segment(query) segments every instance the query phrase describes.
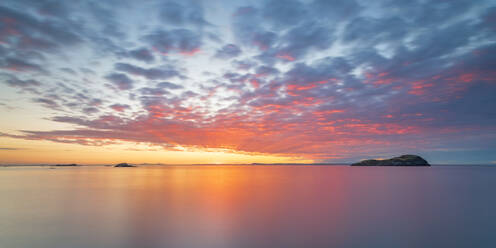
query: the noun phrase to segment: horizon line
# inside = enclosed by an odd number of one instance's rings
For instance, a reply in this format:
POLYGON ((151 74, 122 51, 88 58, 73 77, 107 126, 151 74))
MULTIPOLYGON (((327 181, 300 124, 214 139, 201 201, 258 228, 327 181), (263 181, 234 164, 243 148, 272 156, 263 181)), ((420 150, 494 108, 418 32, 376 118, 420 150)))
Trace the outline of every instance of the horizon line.
MULTIPOLYGON (((129 163, 133 165, 144 166, 216 166, 233 165, 256 166, 262 166, 266 165, 277 166, 289 166, 293 165, 310 166, 348 166, 352 164, 352 162, 345 162, 341 163, 176 163, 172 164, 162 163, 129 163)), ((78 166, 113 166, 119 163, 88 164, 68 163, 17 163, 1 164, 0 162, 0 167, 33 166, 55 166, 60 165, 75 164, 78 166)), ((436 164, 431 164, 431 166, 496 166, 496 163, 434 163, 436 164)))

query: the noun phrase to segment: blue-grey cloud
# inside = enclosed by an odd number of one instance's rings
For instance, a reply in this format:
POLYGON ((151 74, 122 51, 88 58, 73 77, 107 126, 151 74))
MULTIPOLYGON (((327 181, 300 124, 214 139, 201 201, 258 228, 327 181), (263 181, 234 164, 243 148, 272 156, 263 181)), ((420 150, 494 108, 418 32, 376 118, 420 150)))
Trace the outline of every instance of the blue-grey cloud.
POLYGON ((180 85, 179 85, 169 82, 160 82, 162 83, 158 83, 157 86, 159 88, 165 89, 169 89, 173 90, 176 89, 180 89, 184 87, 180 85))
POLYGON ((193 53, 198 50, 199 50, 202 44, 202 37, 197 33, 187 29, 181 28, 179 29, 174 29, 166 31, 164 30, 158 30, 143 37, 143 40, 147 42, 158 52, 164 55, 166 55, 172 52, 177 52, 186 54, 193 53))
POLYGON ((60 109, 60 106, 55 100, 47 98, 36 98, 32 100, 35 101, 33 102, 39 103, 50 109, 52 109, 56 110, 60 109))
POLYGON ((82 112, 83 110, 83 114, 84 113, 88 115, 94 114, 99 112, 100 110, 98 108, 94 107, 86 107, 88 108, 83 108, 82 112))
POLYGON ((14 87, 18 87, 22 88, 29 87, 36 87, 41 85, 41 83, 33 79, 29 79, 25 80, 20 79, 14 76, 8 76, 8 79, 5 79, 4 82, 8 85, 14 87))
POLYGON ((29 62, 15 58, 7 58, 3 60, 1 58, 0 61, 0 69, 3 69, 8 71, 21 72, 41 72, 45 73, 46 71, 39 65, 29 62))
POLYGON ((129 78, 126 74, 120 73, 113 73, 106 76, 104 77, 112 83, 116 85, 120 90, 128 90, 132 88, 133 88, 134 81, 129 78))
POLYGON ((242 53, 241 49, 237 46, 233 44, 228 44, 224 46, 216 52, 215 57, 221 59, 228 59, 233 58, 238 56, 242 53))
POLYGON ((167 69, 153 68, 147 69, 125 63, 116 63, 115 65, 115 69, 119 71, 126 72, 130 74, 144 77, 147 79, 153 80, 160 79, 166 79, 177 76, 180 76, 180 74, 177 70, 171 69, 167 69))
POLYGON ((173 26, 191 24, 197 26, 202 26, 208 24, 208 23, 204 18, 203 8, 199 2, 188 3, 187 1, 168 1, 161 5, 160 12, 160 17, 165 23, 175 25, 173 26))
POLYGON ((154 88, 149 87, 145 87, 140 89, 141 94, 145 96, 161 96, 167 94, 169 94, 169 92, 163 88, 158 87, 154 88))
POLYGON ((154 61, 154 57, 152 53, 148 49, 144 48, 139 48, 141 49, 136 49, 129 51, 129 56, 137 60, 139 60, 145 62, 152 62, 154 61))
POLYGON ((284 27, 288 26, 295 25, 304 20, 307 14, 306 7, 303 3, 297 0, 277 1, 279 0, 268 0, 262 7, 262 16, 264 17, 274 25, 278 27, 284 27))
POLYGON ((23 12, 6 7, 0 6, 0 16, 2 16, 4 21, 2 24, 7 32, 11 34, 15 34, 25 38, 26 39, 12 40, 8 42, 10 45, 18 49, 35 49, 48 50, 65 45, 70 45, 81 42, 81 38, 71 30, 78 28, 74 23, 66 22, 59 23, 58 21, 45 20, 41 20, 33 16, 23 12), (66 24, 66 27, 61 26, 66 24))

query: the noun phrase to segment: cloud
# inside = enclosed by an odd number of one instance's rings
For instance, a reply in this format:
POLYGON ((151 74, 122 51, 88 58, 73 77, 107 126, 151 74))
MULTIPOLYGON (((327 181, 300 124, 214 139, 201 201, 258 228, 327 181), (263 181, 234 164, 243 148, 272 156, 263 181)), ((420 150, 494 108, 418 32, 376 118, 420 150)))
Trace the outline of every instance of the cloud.
POLYGON ((167 55, 172 52, 184 54, 193 54, 199 51, 202 44, 201 36, 197 33, 187 29, 182 28, 178 29, 173 29, 168 31, 162 30, 158 30, 150 34, 144 36, 143 39, 151 45, 155 51, 163 55, 167 55))
POLYGON ((335 0, 314 0, 310 5, 311 10, 320 18, 328 19, 337 23, 341 22, 346 21, 356 16, 360 13, 363 8, 356 1, 352 0, 345 1, 335 0))
POLYGON ((129 56, 137 60, 138 60, 149 63, 154 61, 154 57, 150 51, 148 49, 144 48, 139 48, 141 49, 137 49, 129 51, 129 56))
POLYGON ((104 77, 112 83, 116 85, 120 90, 128 90, 132 88, 133 88, 134 81, 129 78, 126 74, 118 73, 113 73, 106 76, 104 77))
POLYGON ((259 76, 265 77, 265 76, 278 74, 279 72, 279 70, 273 67, 267 66, 258 66, 256 70, 256 75, 259 76))
POLYGON ((175 26, 182 25, 187 25, 189 24, 201 27, 208 24, 204 17, 203 9, 200 3, 196 2, 180 1, 182 2, 168 1, 161 5, 160 10, 160 17, 165 23, 170 24, 175 26))
POLYGON ((483 20, 483 25, 487 27, 493 31, 496 30, 496 7, 491 7, 493 8, 488 8, 486 12, 482 18, 483 20))
POLYGON ((234 12, 232 20, 233 32, 238 41, 239 42, 245 44, 252 44, 253 39, 255 34, 265 31, 263 27, 260 22, 253 22, 253 20, 260 18, 260 14, 258 9, 252 6, 244 6, 240 7, 234 12))
POLYGON ((61 17, 61 16, 66 17, 68 10, 67 6, 65 6, 63 2, 47 1, 31 1, 35 4, 39 5, 37 9, 40 14, 45 16, 56 17, 54 18, 61 17))
POLYGON ((46 72, 41 66, 21 60, 14 58, 8 58, 0 62, 0 68, 4 69, 5 70, 17 72, 46 72))
POLYGON ((156 85, 158 86, 156 87, 164 89, 169 89, 173 90, 176 89, 180 89, 184 87, 180 85, 179 85, 169 82, 162 82, 156 85))
POLYGON ((368 17, 357 17, 347 24, 345 31, 344 29, 343 39, 345 42, 360 41, 364 45, 370 46, 370 43, 377 43, 383 41, 394 41, 403 39, 408 33, 408 31, 411 27, 400 17, 383 18, 379 19, 368 17))
POLYGON ((36 98, 32 100, 37 103, 40 103, 47 108, 56 110, 60 109, 60 105, 55 101, 53 99, 45 98, 36 98))
POLYGON ((86 4, 91 14, 98 22, 101 29, 100 31, 106 35, 107 35, 121 39, 125 38, 125 33, 121 30, 118 22, 116 21, 116 17, 113 11, 114 7, 106 2, 89 2, 86 4))
POLYGON ((109 107, 113 109, 113 110, 117 112, 121 112, 125 111, 125 110, 130 108, 130 106, 126 104, 114 104, 109 107))
POLYGON ((155 68, 145 69, 140 67, 125 63, 116 63, 115 65, 115 69, 119 71, 126 72, 130 74, 144 77, 147 79, 153 80, 162 79, 166 79, 180 75, 179 72, 173 69, 165 69, 155 68))
POLYGON ((382 6, 389 9, 396 9, 394 14, 398 15, 402 13, 410 13, 405 16, 409 21, 421 26, 426 27, 436 26, 436 24, 447 21, 451 21, 454 19, 459 18, 462 13, 469 11, 476 6, 473 2, 464 0, 457 0, 446 2, 431 1, 429 2, 423 2, 419 0, 413 1, 385 1, 381 2, 382 6))
POLYGON ((278 38, 278 36, 276 33, 269 31, 261 31, 263 32, 256 33, 253 35, 252 40, 251 42, 261 50, 263 51, 268 49, 274 45, 278 38))
POLYGON ((234 60, 233 59, 232 64, 235 69, 244 70, 248 70, 255 66, 257 64, 253 61, 247 60, 234 60))
POLYGON ((86 107, 88 108, 83 108, 82 112, 83 110, 83 113, 90 115, 88 114, 94 114, 99 112, 100 110, 98 108, 94 107, 86 107))
POLYGON ((24 148, 20 148, 6 147, 0 147, 0 150, 12 151, 17 150, 24 150, 24 148))
POLYGON ((242 53, 241 49, 237 46, 233 44, 228 44, 224 46, 216 52, 215 57, 221 59, 228 59, 233 58, 238 56, 242 53))
POLYGON ((309 52, 313 50, 320 50, 330 48, 335 39, 334 34, 334 27, 330 25, 326 22, 322 22, 320 16, 311 14, 312 8, 306 4, 299 1, 263 1, 261 5, 257 8, 253 7, 243 7, 239 8, 233 18, 234 33, 239 41, 245 44, 258 48, 262 53, 256 57, 265 64, 273 64, 276 60, 289 61, 293 61, 301 58, 309 52), (262 19, 266 19, 268 24, 253 23, 253 20, 262 19), (274 30, 281 30, 275 33, 274 30))
POLYGON ((10 78, 5 80, 4 82, 8 85, 12 87, 18 87, 22 88, 31 87, 36 87, 41 85, 41 83, 33 79, 24 80, 18 79, 18 78, 14 76, 10 76, 10 78))
POLYGON ((81 38, 71 30, 79 29, 76 25, 66 20, 41 20, 30 15, 25 12, 21 12, 4 6, 0 6, 0 16, 2 16, 4 21, 3 25, 7 27, 6 32, 1 36, 16 36, 22 38, 13 40, 6 41, 12 46, 18 49, 23 49, 44 50, 49 51, 55 48, 59 48, 65 45, 72 45, 81 42, 81 38))
POLYGON ((297 156, 324 161, 359 157, 408 151, 463 150, 494 146, 495 130, 495 63, 494 4, 489 1, 381 1, 377 2, 325 0, 299 1, 281 1, 267 0, 238 3, 221 2, 226 8, 217 9, 215 4, 203 5, 194 1, 172 1, 157 3, 84 3, 76 7, 62 2, 23 1, 0 3, 0 64, 4 85, 17 88, 16 92, 32 94, 28 99, 50 109, 49 120, 73 125, 73 129, 48 131, 20 130, 22 134, 9 137, 91 145, 105 145, 122 140, 149 143, 172 149, 176 146, 187 147, 232 149, 237 151, 297 156))
POLYGON ((170 92, 164 89, 159 87, 155 88, 145 87, 143 88, 141 88, 140 91, 142 95, 160 96, 167 94, 170 92))
POLYGON ((278 27, 283 27, 295 25, 304 20, 307 15, 306 8, 304 4, 297 0, 277 1, 279 0, 269 0, 264 3, 262 10, 262 15, 274 25, 278 27))
POLYGON ((60 68, 60 70, 69 74, 76 75, 77 75, 77 72, 74 70, 70 68, 60 68))
POLYGON ((294 27, 287 32, 282 39, 286 42, 277 47, 276 56, 282 57, 282 58, 291 61, 295 58, 299 58, 307 54, 310 49, 325 49, 329 48, 332 44, 334 40, 332 27, 325 26, 315 23, 305 23, 298 26, 294 27), (287 56, 285 58, 282 56, 287 56))

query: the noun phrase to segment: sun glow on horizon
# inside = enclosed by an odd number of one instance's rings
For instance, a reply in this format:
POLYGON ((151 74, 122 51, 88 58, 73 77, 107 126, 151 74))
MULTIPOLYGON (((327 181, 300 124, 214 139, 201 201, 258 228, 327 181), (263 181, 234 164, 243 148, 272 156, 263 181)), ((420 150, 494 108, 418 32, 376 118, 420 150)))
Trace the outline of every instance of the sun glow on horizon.
POLYGON ((0 137, 0 140, 5 147, 23 147, 23 149, 0 149, 1 164, 54 164, 65 163, 88 164, 113 164, 124 162, 139 164, 145 163, 150 164, 240 164, 263 163, 313 163, 314 160, 297 156, 285 155, 287 156, 242 152, 225 149, 199 148, 189 148, 185 147, 181 150, 164 149, 163 147, 140 144, 129 142, 122 142, 116 144, 101 146, 83 146, 76 144, 63 144, 46 141, 27 141, 0 137))

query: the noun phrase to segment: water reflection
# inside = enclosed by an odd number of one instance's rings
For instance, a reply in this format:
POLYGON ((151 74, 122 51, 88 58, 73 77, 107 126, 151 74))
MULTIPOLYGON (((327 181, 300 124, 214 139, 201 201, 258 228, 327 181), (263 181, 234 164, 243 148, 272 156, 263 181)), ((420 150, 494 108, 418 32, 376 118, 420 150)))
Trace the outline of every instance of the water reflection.
POLYGON ((494 247, 496 240, 491 231, 496 227, 496 216, 493 212, 496 202, 493 192, 496 185, 495 169, 487 167, 378 168, 356 168, 340 166, 189 166, 131 168, 85 167, 50 170, 43 168, 0 168, 0 219, 0 247, 130 247, 403 247, 494 247))

